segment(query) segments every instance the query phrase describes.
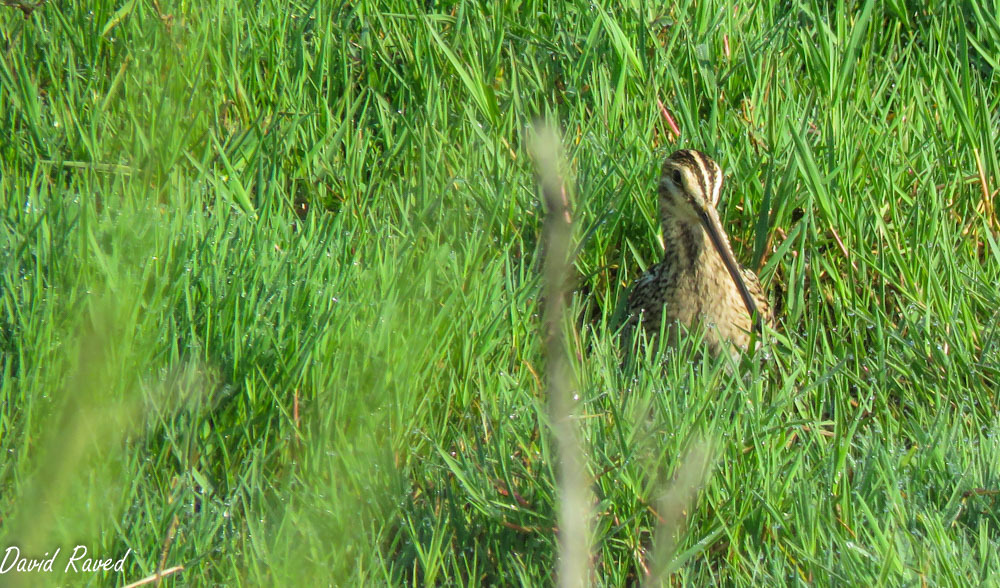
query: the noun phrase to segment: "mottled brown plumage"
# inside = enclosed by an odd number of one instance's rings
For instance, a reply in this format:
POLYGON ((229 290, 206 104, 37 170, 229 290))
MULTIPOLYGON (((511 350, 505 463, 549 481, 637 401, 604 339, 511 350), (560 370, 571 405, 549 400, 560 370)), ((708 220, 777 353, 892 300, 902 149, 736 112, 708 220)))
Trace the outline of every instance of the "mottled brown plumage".
POLYGON ((760 320, 773 326, 773 318, 769 304, 756 275, 736 262, 716 211, 723 176, 718 164, 700 151, 680 149, 664 160, 658 188, 660 221, 665 247, 663 260, 646 271, 638 280, 628 299, 625 338, 630 344, 636 325, 642 324, 648 338, 657 337, 664 320, 670 344, 676 346, 680 323, 687 329, 704 328, 704 337, 713 355, 725 350, 735 355, 739 348, 745 350, 749 343, 751 330, 760 328, 760 320))

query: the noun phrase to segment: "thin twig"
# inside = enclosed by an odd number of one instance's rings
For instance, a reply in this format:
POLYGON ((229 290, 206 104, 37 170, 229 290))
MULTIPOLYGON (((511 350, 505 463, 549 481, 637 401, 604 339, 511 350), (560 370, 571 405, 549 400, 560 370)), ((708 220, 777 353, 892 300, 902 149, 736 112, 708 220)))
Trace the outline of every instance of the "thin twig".
POLYGON ((978 178, 982 192, 983 212, 986 217, 989 228, 995 232, 997 228, 997 220, 994 211, 993 200, 991 196, 991 192, 988 185, 982 160, 978 149, 974 148, 973 151, 977 166, 978 178))
POLYGON ((165 577, 184 570, 184 566, 178 565, 165 570, 160 571, 155 574, 151 575, 132 583, 128 584, 123 588, 134 588, 155 582, 158 583, 165 577))
MULTIPOLYGON (((176 536, 176 532, 179 522, 178 516, 174 515, 163 547, 161 551, 161 555, 158 567, 159 570, 163 570, 170 550, 173 542, 176 536)), ((160 585, 162 574, 156 579, 158 587, 160 585)))
POLYGON ((852 260, 848 251, 840 237, 837 232, 836 229, 831 226, 830 231, 844 257, 851 263, 852 267, 856 270, 858 269, 856 263, 852 260))
POLYGON ((661 116, 664 118, 670 128, 673 137, 669 137, 671 141, 675 140, 680 137, 680 130, 669 111, 666 108, 663 102, 658 97, 657 101, 661 116))

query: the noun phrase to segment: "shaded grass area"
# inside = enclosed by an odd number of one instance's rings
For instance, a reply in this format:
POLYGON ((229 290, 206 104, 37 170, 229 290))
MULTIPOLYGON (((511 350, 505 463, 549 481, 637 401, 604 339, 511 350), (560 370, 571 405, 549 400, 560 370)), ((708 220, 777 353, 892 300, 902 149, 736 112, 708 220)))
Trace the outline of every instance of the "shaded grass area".
POLYGON ((997 498, 1000 260, 997 219, 1000 25, 993 2, 953 4, 772 2, 680 4, 671 8, 583 3, 444 3, 421 9, 401 2, 338 4, 97 2, 0 11, 0 281, 0 543, 36 555, 79 545, 116 559, 133 548, 123 574, 68 575, 67 583, 123 584, 180 563, 179 583, 539 583, 556 569, 555 455, 546 408, 539 280, 543 210, 525 141, 527 127, 538 117, 562 126, 574 220, 574 273, 565 328, 594 498, 594 571, 599 584, 630 585, 658 565, 677 583, 990 583, 1000 568, 997 498), (631 280, 659 257, 653 185, 662 158, 681 145, 708 151, 727 171, 721 214, 739 258, 756 268, 781 311, 778 334, 733 376, 720 362, 695 362, 696 345, 623 371, 611 317, 631 280), (713 468, 689 513, 659 512, 688 449, 705 438, 713 468), (680 519, 675 547, 651 563, 658 521, 680 519), (682 132, 675 137, 660 102, 682 132))

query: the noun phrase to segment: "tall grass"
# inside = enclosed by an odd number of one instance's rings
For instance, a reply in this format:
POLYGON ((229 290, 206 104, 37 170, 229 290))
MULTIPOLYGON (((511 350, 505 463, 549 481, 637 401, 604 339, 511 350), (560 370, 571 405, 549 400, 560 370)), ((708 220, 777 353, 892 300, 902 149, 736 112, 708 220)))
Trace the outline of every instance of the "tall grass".
POLYGON ((556 453, 544 381, 542 199, 527 146, 528 128, 538 117, 561 124, 567 189, 573 195, 572 282, 563 325, 591 506, 592 575, 600 585, 630 585, 657 577, 676 584, 992 584, 1000 567, 998 382, 1000 378, 1000 224, 997 216, 1000 24, 996 3, 818 2, 680 2, 675 5, 521 2, 190 3, 96 1, 42 4, 29 15, 0 5, 0 546, 36 556, 81 545, 104 557, 127 557, 123 572, 4 574, 3 583, 122 585, 182 564, 166 584, 539 584, 555 580, 559 537, 556 453), (739 258, 757 269, 781 313, 777 333, 736 371, 698 357, 696 344, 623 370, 612 316, 630 282, 659 257, 653 185, 662 158, 682 145, 708 151, 727 172, 720 212, 739 258))

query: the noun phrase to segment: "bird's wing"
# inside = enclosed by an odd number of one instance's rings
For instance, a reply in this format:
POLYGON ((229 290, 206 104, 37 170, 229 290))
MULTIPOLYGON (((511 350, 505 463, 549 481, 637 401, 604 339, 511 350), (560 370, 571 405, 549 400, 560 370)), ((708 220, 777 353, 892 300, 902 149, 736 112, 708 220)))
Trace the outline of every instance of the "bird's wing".
POLYGON ((764 291, 756 274, 746 267, 741 267, 741 275, 751 296, 756 304, 759 313, 763 322, 773 327, 774 323, 774 317, 770 303, 764 291))

